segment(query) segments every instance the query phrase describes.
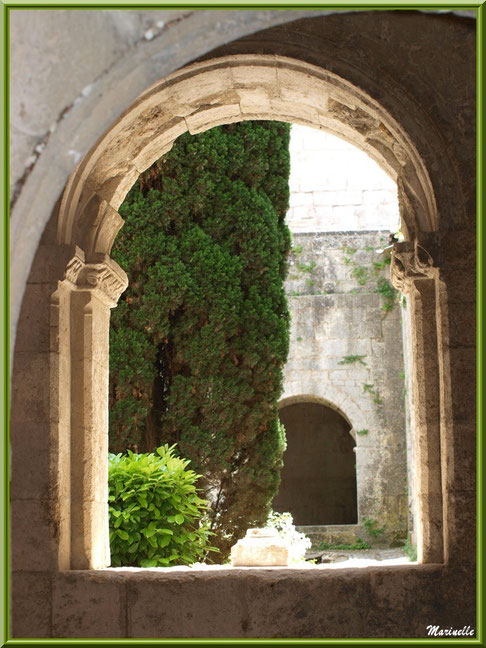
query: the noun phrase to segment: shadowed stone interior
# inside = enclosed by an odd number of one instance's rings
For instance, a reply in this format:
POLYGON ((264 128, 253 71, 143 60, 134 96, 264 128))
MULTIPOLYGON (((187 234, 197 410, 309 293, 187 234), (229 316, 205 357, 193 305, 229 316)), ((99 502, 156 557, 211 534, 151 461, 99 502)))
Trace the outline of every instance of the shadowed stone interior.
POLYGON ((275 510, 281 512, 290 511, 296 525, 314 525, 355 524, 357 520, 356 466, 355 443, 349 432, 350 426, 339 413, 326 406, 315 403, 296 403, 279 409, 279 417, 286 429, 287 447, 283 457, 284 463, 279 491, 272 505, 275 510))

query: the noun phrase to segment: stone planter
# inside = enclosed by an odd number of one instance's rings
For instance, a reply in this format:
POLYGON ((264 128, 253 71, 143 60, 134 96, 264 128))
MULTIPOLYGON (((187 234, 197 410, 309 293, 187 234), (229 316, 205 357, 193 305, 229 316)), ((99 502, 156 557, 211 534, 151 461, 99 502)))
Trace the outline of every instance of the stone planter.
POLYGON ((276 529, 268 528, 255 528, 247 530, 246 536, 238 541, 231 549, 231 562, 233 566, 287 566, 289 562, 289 553, 284 541, 280 538, 276 529))

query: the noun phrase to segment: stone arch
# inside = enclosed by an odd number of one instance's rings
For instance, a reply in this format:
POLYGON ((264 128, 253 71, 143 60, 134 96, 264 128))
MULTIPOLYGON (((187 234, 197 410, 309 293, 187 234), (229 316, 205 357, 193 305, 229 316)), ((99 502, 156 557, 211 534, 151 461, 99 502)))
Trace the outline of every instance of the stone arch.
MULTIPOLYGON (((125 272, 108 256, 113 240, 123 223, 117 209, 140 173, 171 147, 175 139, 184 132, 198 133, 216 125, 248 119, 272 119, 299 123, 332 131, 367 152, 397 181, 401 197, 401 211, 406 235, 411 239, 403 248, 409 256, 416 254, 422 272, 432 272, 433 257, 419 258, 417 244, 435 232, 438 222, 435 199, 426 165, 399 124, 374 100, 347 81, 317 66, 280 56, 246 55, 210 60, 184 68, 146 90, 81 161, 69 179, 59 209, 56 245, 50 228, 38 253, 49 261, 49 279, 44 281, 52 296, 49 323, 52 344, 49 351, 50 389, 50 437, 61 450, 52 459, 54 465, 67 467, 57 485, 62 501, 59 517, 59 563, 64 568, 85 569, 105 567, 108 555, 106 475, 108 349, 109 313, 128 281, 125 272), (80 487, 70 491, 70 479, 80 487)), ((349 413, 357 409, 343 393, 330 400, 353 417, 353 427, 358 427, 359 415, 349 413)), ((441 544, 442 522, 423 517, 424 524, 441 544)), ((441 548, 424 557, 424 561, 441 560, 441 548)), ((398 270, 403 274, 408 256, 398 270)), ((440 471, 433 475, 440 483, 440 471)))
POLYGON ((147 89, 91 149, 72 174, 63 195, 58 222, 58 240, 60 244, 77 245, 87 253, 109 253, 115 237, 123 222, 117 210, 140 173, 171 148, 176 138, 187 131, 194 134, 221 124, 252 119, 269 119, 293 122, 327 130, 342 137, 367 153, 397 182, 411 208, 402 210, 403 226, 408 237, 413 239, 421 232, 437 231, 438 219, 435 198, 428 172, 410 138, 396 121, 375 101, 364 92, 338 76, 318 67, 302 61, 275 55, 238 55, 200 62, 179 70, 147 89))
POLYGON ((323 404, 339 413, 351 426, 350 433, 356 441, 356 430, 363 429, 367 427, 366 421, 360 408, 351 396, 342 388, 328 383, 324 385, 318 383, 310 382, 306 385, 290 383, 286 388, 278 404, 279 409, 291 404, 301 402, 311 402, 323 404))

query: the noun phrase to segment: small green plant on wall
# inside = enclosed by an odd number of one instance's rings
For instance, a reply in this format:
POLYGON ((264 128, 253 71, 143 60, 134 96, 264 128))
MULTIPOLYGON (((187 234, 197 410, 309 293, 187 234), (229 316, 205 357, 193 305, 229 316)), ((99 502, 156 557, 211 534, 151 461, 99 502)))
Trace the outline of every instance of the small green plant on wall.
POLYGON ((337 364, 342 365, 358 363, 362 365, 366 365, 367 364, 363 359, 367 356, 365 355, 347 355, 342 358, 337 364))
MULTIPOLYGON (((387 256, 381 261, 373 261, 370 268, 365 265, 358 265, 352 257, 357 250, 344 245, 342 249, 345 254, 343 257, 344 264, 352 267, 351 276, 356 279, 359 286, 365 286, 372 277, 376 278, 376 289, 373 291, 381 295, 382 301, 382 306, 381 310, 386 314, 392 310, 398 301, 402 303, 398 291, 395 290, 386 277, 379 275, 391 265, 391 257, 387 256)), ((370 246, 366 246, 365 251, 369 252, 374 249, 370 246)))
POLYGON ((365 393, 369 393, 373 398, 373 402, 378 405, 384 404, 383 403, 383 402, 380 395, 379 390, 375 388, 373 384, 364 383, 363 386, 363 390, 365 393))
POLYGON ((417 560, 417 551, 416 547, 412 544, 410 540, 410 536, 408 535, 406 539, 404 547, 404 551, 407 555, 410 561, 412 562, 416 562, 417 560))
POLYGON ((379 277, 377 281, 377 288, 375 292, 381 295, 382 301, 382 311, 386 313, 393 309, 397 301, 397 291, 393 287, 388 280, 383 277, 379 277))
POLYGON ((381 537, 385 531, 385 527, 378 527, 378 522, 373 519, 369 519, 365 518, 363 521, 363 524, 366 530, 372 537, 377 538, 381 537))
POLYGON ((364 266, 355 266, 351 272, 351 276, 357 280, 360 286, 364 286, 368 279, 368 269, 364 266))
POLYGON ((362 430, 357 430, 356 433, 357 434, 361 436, 367 435, 369 431, 367 430, 369 429, 360 429, 362 430))
POLYGON ((302 263, 298 263, 296 264, 298 269, 302 272, 309 273, 314 273, 315 265, 316 267, 316 263, 317 262, 313 261, 311 263, 307 264, 302 263))

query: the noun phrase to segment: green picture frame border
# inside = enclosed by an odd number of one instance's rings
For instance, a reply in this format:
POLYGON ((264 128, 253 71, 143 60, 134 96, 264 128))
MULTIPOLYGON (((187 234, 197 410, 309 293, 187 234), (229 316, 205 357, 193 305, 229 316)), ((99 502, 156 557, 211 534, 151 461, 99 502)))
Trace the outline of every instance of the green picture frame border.
POLYGON ((397 2, 386 0, 343 2, 311 2, 299 3, 282 0, 259 2, 228 2, 224 0, 214 0, 210 2, 159 2, 152 0, 137 3, 132 0, 111 0, 84 2, 77 0, 39 3, 20 0, 0 0, 0 30, 2 35, 1 68, 4 72, 0 102, 3 116, 1 174, 3 179, 1 191, 2 219, 0 231, 1 260, 0 267, 0 283, 2 290, 0 326, 2 373, 0 379, 0 402, 3 426, 3 442, 1 446, 1 459, 2 473, 0 499, 2 503, 0 543, 3 572, 1 594, 0 637, 3 645, 14 646, 118 646, 125 645, 148 646, 171 645, 178 646, 237 645, 292 645, 314 646, 323 645, 350 646, 366 644, 379 645, 427 645, 431 643, 442 645, 484 645, 483 615, 484 561, 482 550, 484 534, 484 405, 483 401, 485 354, 484 246, 485 228, 484 224, 485 210, 484 176, 486 171, 484 137, 485 85, 484 0, 473 2, 444 2, 440 0, 397 2), (176 9, 210 10, 217 9, 250 10, 339 10, 343 11, 418 10, 426 11, 475 10, 477 18, 477 49, 476 53, 477 73, 477 270, 477 316, 476 320, 477 346, 477 527, 477 639, 378 639, 374 638, 346 639, 114 639, 9 639, 9 574, 8 565, 9 543, 9 475, 8 470, 9 448, 10 344, 9 335, 9 158, 9 11, 14 10, 72 9, 76 10, 111 9, 163 10, 176 9))

